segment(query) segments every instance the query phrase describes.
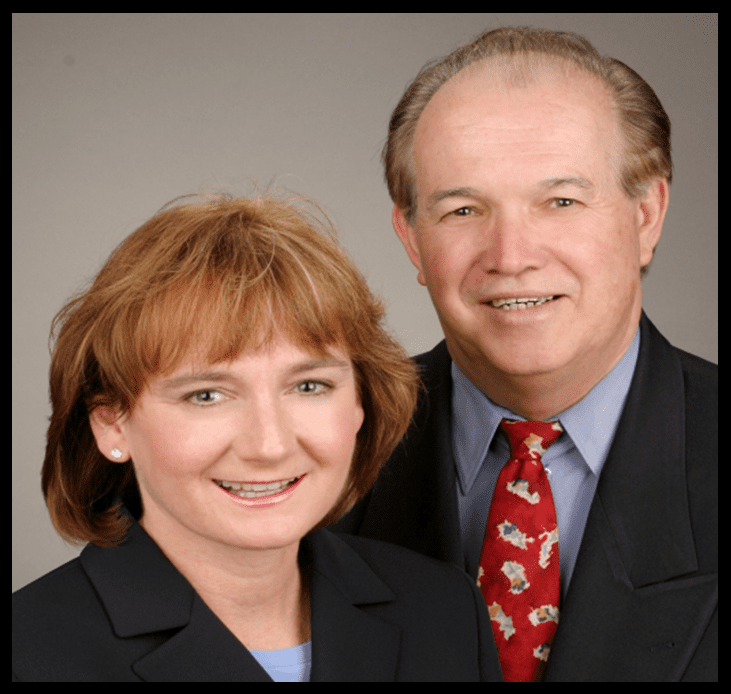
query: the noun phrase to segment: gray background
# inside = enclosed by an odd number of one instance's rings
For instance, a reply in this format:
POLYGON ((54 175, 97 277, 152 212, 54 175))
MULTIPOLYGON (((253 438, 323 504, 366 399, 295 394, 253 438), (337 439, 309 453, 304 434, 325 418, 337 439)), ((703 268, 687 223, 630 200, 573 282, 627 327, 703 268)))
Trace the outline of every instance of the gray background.
POLYGON ((48 415, 48 332, 52 318, 66 300, 96 273, 114 246, 169 200, 181 194, 219 189, 236 194, 251 194, 253 178, 264 188, 275 175, 279 187, 311 195, 323 204, 341 230, 342 239, 374 290, 387 298, 390 324, 411 354, 429 349, 443 337, 434 310, 390 224, 390 204, 379 159, 389 117, 405 87, 426 61, 446 54, 485 29, 508 25, 525 25, 574 31, 586 36, 600 52, 618 58, 638 71, 655 90, 673 122, 674 177, 664 232, 644 289, 647 314, 674 345, 717 362, 717 14, 572 14, 487 13, 481 14, 13 14, 13 591, 78 554, 79 549, 65 545, 52 528, 39 487, 48 415))

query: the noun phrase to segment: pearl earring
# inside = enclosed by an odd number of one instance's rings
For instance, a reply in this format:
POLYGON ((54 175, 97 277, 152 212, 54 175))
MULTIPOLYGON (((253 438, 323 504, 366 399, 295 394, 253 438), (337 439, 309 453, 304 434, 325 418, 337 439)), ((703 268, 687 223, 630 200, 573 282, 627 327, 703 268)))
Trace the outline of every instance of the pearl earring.
POLYGON ((111 455, 116 459, 120 459, 122 456, 122 452, 121 450, 117 448, 113 448, 111 451, 111 455))

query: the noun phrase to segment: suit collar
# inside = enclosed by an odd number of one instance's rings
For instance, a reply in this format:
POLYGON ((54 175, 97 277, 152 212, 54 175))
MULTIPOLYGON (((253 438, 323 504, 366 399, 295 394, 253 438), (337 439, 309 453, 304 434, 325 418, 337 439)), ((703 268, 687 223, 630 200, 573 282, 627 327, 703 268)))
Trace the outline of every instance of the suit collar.
POLYGON ((311 586, 313 652, 312 681, 395 681, 399 656, 401 629, 394 624, 386 622, 358 608, 365 605, 391 602, 397 597, 371 569, 365 561, 339 537, 326 529, 308 535, 302 546, 301 558, 310 566, 311 586))
MULTIPOLYGON (((638 325, 629 347, 619 361, 582 399, 554 416, 559 419, 567 435, 552 446, 552 458, 556 457, 575 447, 578 453, 576 466, 585 465, 597 481, 606 459, 629 391, 639 352, 640 332, 638 325)), ((462 494, 468 494, 487 461, 490 447, 494 446, 493 455, 504 462, 509 456, 509 447, 501 436, 492 444, 502 418, 523 419, 523 417, 490 400, 461 370, 453 360, 450 367, 453 384, 451 399, 453 407, 452 419, 456 469, 462 494)))
POLYGON ((310 534, 303 539, 300 552, 300 563, 310 569, 313 584, 317 585, 319 581, 325 581, 336 589, 346 602, 352 605, 365 605, 392 601, 396 599, 396 595, 372 570, 369 566, 351 547, 330 530, 321 530, 310 534))
POLYGON ((157 545, 124 507, 123 511, 132 521, 126 539, 120 546, 111 549, 88 545, 83 551, 80 558, 83 567, 101 598, 111 622, 115 634, 122 638, 183 627, 189 622, 193 603, 194 589, 170 562, 157 545))
MULTIPOLYGON (((99 596, 116 635, 122 639, 160 633, 159 645, 131 666, 145 681, 271 681, 266 672, 208 607, 139 524, 133 520, 125 542, 116 548, 104 548, 88 545, 80 555, 81 564, 99 596)), ((312 679, 351 679, 394 678, 398 656, 400 629, 361 611, 358 606, 394 601, 396 597, 354 550, 328 530, 324 529, 304 537, 299 558, 311 571, 313 658, 312 679), (357 656, 369 652, 368 663, 357 656)))
POLYGON ((640 322, 641 344, 637 365, 625 407, 592 503, 571 583, 565 600, 544 681, 676 681, 681 678, 700 641, 717 601, 717 575, 700 573, 690 521, 686 476, 684 376, 677 353, 643 314, 640 322))
POLYGON ((125 542, 116 548, 104 548, 88 545, 79 556, 82 566, 97 592, 111 623, 114 633, 121 638, 142 637, 149 634, 160 634, 159 645, 130 666, 145 681, 272 681, 266 672, 207 606, 139 524, 133 519, 125 542))
POLYGON ((621 566, 614 567, 634 589, 697 571, 698 567, 689 513, 685 464, 685 408, 683 374, 679 358, 672 347, 658 331, 643 312, 640 323, 641 335, 640 353, 627 400, 597 490, 612 533, 621 566))

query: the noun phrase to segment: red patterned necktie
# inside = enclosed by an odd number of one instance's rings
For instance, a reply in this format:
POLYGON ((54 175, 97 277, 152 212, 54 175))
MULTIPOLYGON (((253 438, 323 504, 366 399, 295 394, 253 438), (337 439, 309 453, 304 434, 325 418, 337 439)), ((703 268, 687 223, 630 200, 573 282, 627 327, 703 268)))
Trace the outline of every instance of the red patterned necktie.
POLYGON ((503 419, 500 426, 510 442, 511 456, 500 472, 491 503, 481 558, 477 583, 486 601, 505 681, 541 681, 558 621, 559 611, 560 585, 557 519, 551 489, 542 461, 542 455, 558 438, 563 430, 559 422, 517 421, 503 419))

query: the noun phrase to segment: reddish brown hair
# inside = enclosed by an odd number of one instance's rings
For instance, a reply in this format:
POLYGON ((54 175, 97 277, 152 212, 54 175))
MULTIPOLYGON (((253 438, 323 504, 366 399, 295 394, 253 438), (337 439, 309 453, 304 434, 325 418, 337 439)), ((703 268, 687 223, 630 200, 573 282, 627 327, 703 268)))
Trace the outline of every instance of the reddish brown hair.
POLYGON ((416 401, 419 381, 413 363, 384 327, 384 308, 337 242, 337 234, 324 212, 303 198, 283 200, 269 196, 245 198, 216 195, 193 199, 179 198, 169 204, 118 245, 89 288, 68 303, 54 319, 51 334, 56 336, 50 371, 52 412, 42 475, 42 488, 55 529, 68 541, 114 546, 123 541, 129 522, 120 512, 119 496, 135 514, 142 508, 132 464, 111 463, 99 452, 89 424, 89 414, 98 405, 112 405, 123 415, 130 412, 151 375, 171 373, 189 354, 201 355, 209 364, 232 359, 242 352, 263 348, 280 333, 313 352, 323 353, 330 344, 343 347, 351 357, 366 419, 358 435, 349 479, 339 501, 317 528, 338 520, 373 486, 381 467, 407 429, 416 401))

